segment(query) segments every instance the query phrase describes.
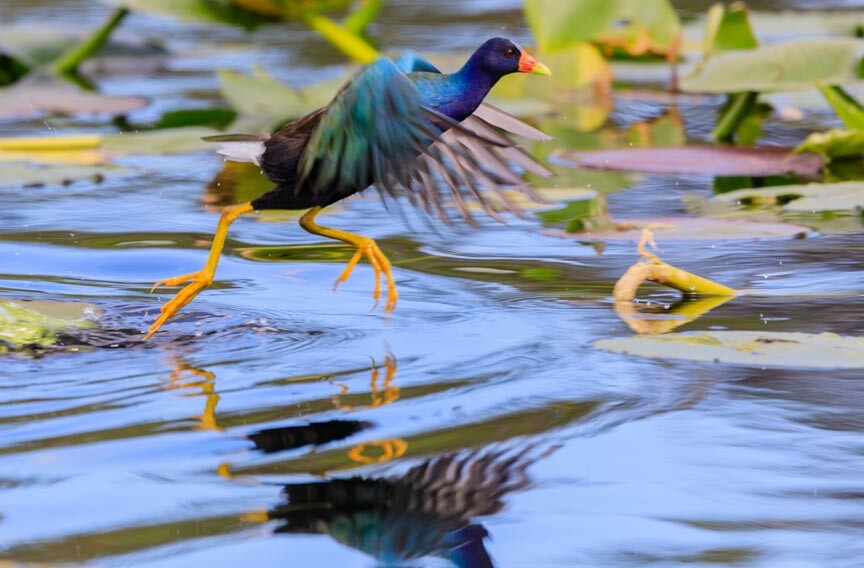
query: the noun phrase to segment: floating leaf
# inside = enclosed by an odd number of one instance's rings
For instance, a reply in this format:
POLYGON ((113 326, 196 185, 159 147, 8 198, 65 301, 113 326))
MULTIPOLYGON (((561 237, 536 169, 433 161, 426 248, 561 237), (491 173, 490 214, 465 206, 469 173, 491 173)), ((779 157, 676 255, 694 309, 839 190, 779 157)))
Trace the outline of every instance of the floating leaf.
POLYGON ((714 332, 680 333, 654 336, 648 335, 600 340, 593 343, 597 348, 612 352, 654 358, 737 364, 762 367, 827 369, 864 368, 864 338, 843 336, 831 333, 818 334, 756 331, 712 331, 714 332))
POLYGON ((179 128, 107 135, 103 137, 102 147, 111 155, 139 155, 150 154, 165 155, 190 153, 214 148, 214 144, 203 141, 203 137, 219 133, 212 129, 197 127, 179 128))
POLYGON ((831 184, 819 184, 793 185, 762 188, 742 189, 716 196, 717 200, 729 203, 737 203, 750 206, 782 206, 785 210, 803 212, 852 210, 864 208, 864 182, 843 182, 831 184))
POLYGON ((814 83, 833 85, 845 84, 859 80, 861 76, 861 60, 864 53, 864 41, 849 39, 820 39, 795 41, 751 50, 722 53, 713 56, 695 74, 682 79, 681 88, 687 92, 720 93, 735 93, 747 91, 766 92, 813 88, 814 83))
POLYGON ((643 228, 650 226, 658 240, 665 242, 710 242, 740 240, 752 240, 807 237, 811 232, 809 228, 801 226, 783 223, 753 222, 742 220, 712 219, 707 218, 666 217, 662 218, 646 218, 632 219, 619 222, 616 229, 610 230, 572 233, 550 230, 543 232, 555 236, 573 238, 586 241, 611 241, 640 242, 643 228))
POLYGON ((93 114, 122 115, 145 106, 149 103, 146 98, 135 96, 109 96, 85 91, 54 83, 25 82, 0 90, 0 119, 8 118, 19 119, 26 117, 38 116, 44 112, 66 114, 93 114))
POLYGON ((99 182, 107 176, 126 175, 130 170, 124 168, 110 167, 69 166, 55 167, 32 167, 21 164, 0 164, 0 187, 25 187, 49 185, 67 185, 77 181, 92 181, 99 182))
POLYGON ((0 299, 0 352, 34 345, 46 347, 55 343, 58 332, 72 328, 91 328, 96 327, 95 321, 101 312, 99 308, 91 304, 81 302, 35 301, 0 299))
POLYGON ((321 83, 300 91, 294 89, 282 83, 267 73, 263 68, 256 66, 251 75, 223 69, 218 71, 221 94, 240 116, 237 125, 231 129, 255 133, 269 133, 288 119, 304 115, 326 104, 337 91, 342 82, 341 78, 337 81, 321 83))
POLYGON ((785 148, 766 147, 691 146, 687 147, 630 148, 584 152, 564 151, 560 157, 576 167, 661 174, 736 176, 763 176, 793 174, 812 177, 819 173, 824 164, 824 158, 811 154, 796 154, 785 148))
POLYGON ((55 164, 97 165, 106 162, 106 155, 99 149, 102 139, 100 135, 70 135, 66 136, 52 136, 0 138, 0 162, 9 162, 55 164))

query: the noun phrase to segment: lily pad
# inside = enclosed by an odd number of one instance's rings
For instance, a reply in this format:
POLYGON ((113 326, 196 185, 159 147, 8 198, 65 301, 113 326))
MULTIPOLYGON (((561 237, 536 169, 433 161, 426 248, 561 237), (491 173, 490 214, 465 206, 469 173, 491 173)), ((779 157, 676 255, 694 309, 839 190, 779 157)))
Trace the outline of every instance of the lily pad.
POLYGON ((0 164, 0 188, 7 187, 32 187, 50 185, 68 185, 77 181, 92 181, 99 182, 108 175, 121 175, 127 173, 131 170, 115 167, 70 166, 54 167, 32 167, 22 164, 0 164))
POLYGON ((818 334, 756 331, 712 331, 714 332, 680 333, 653 336, 647 335, 601 340, 594 342, 595 347, 612 352, 654 358, 737 364, 762 367, 827 369, 864 368, 864 338, 844 336, 831 333, 818 334))
POLYGON ((634 219, 618 222, 616 229, 597 231, 589 231, 572 233, 552 230, 543 232, 550 235, 591 241, 640 242, 643 228, 650 227, 659 242, 707 242, 793 238, 804 238, 811 233, 811 229, 801 226, 784 223, 754 222, 739 220, 675 217, 649 218, 634 219))
POLYGON ((860 67, 864 49, 864 41, 852 39, 814 39, 795 41, 749 50, 727 52, 714 55, 693 75, 684 78, 681 83, 682 90, 689 92, 718 93, 733 93, 749 91, 767 92, 813 88, 815 82, 828 85, 847 84, 861 79, 860 67))
POLYGON ((215 149, 214 144, 203 141, 203 137, 219 133, 214 129, 199 127, 184 127, 168 129, 108 135, 103 137, 102 148, 112 156, 156 154, 161 155, 182 154, 215 149))
POLYGON ((701 175, 712 176, 766 176, 790 174, 812 177, 819 173, 826 161, 820 156, 807 153, 795 153, 787 148, 765 147, 699 146, 679 146, 681 147, 629 148, 583 152, 565 151, 560 154, 560 158, 575 167, 657 174, 701 175))
POLYGON ((649 52, 664 53, 675 45, 681 32, 680 20, 668 0, 608 0, 594 1, 526 0, 525 5, 526 18, 542 51, 546 53, 568 47, 578 42, 590 40, 622 48, 631 55, 640 55, 649 52))
POLYGON ((48 347, 56 343, 57 333, 72 328, 96 328, 96 321, 101 312, 99 308, 91 304, 79 302, 43 301, 31 301, 0 299, 0 352, 18 349, 28 346, 48 347))
POLYGON ((249 75, 230 70, 218 70, 221 94, 240 116, 235 124, 231 129, 245 132, 270 133, 274 128, 290 118, 299 117, 327 104, 339 88, 343 79, 316 84, 303 90, 296 90, 281 82, 267 73, 263 68, 256 66, 249 75))
POLYGON ((145 107, 148 103, 147 98, 135 96, 110 96, 93 93, 54 83, 24 82, 0 90, 0 119, 17 119, 38 116, 43 113, 121 115, 145 107))
POLYGON ((739 203, 745 205, 781 206, 786 210, 804 212, 854 210, 864 208, 864 182, 840 182, 842 183, 792 185, 761 188, 742 189, 718 195, 715 199, 729 203, 739 203))

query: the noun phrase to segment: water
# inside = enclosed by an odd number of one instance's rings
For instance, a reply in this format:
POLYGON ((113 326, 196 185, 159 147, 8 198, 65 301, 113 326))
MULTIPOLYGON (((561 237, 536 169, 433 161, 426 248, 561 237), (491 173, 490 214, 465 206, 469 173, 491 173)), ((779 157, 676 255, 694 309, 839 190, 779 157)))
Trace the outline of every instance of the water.
MULTIPOLYGON (((105 310, 104 324, 124 345, 0 359, 0 558, 16 562, 154 566, 227 565, 370 566, 393 559, 395 547, 424 565, 447 566, 442 554, 458 542, 475 555, 484 530, 487 553, 501 566, 861 566, 864 486, 861 481, 864 392, 858 371, 783 370, 643 359, 599 351, 592 341, 633 334, 612 308, 611 286, 636 256, 633 244, 592 245, 546 235, 537 220, 485 225, 478 231, 435 232, 418 220, 407 226, 372 197, 353 200, 322 217, 329 224, 375 237, 394 263, 401 301, 392 317, 371 308, 372 269, 363 263, 335 295, 331 286, 352 251, 306 234, 286 215, 252 215, 235 222, 215 282, 147 345, 136 341, 171 292, 148 293, 153 280, 195 269, 203 263, 217 216, 202 205, 232 198, 208 188, 222 165, 212 154, 124 158, 134 173, 95 184, 0 190, 0 296, 90 301, 105 310), (462 481, 446 476, 461 464, 462 481)), ((677 331, 717 329, 822 332, 863 336, 860 221, 852 218, 849 231, 802 240, 661 244, 663 259, 732 286, 773 293, 738 297, 677 331)), ((244 68, 259 60, 280 78, 301 83, 336 75, 339 57, 295 25, 249 37, 230 29, 190 28, 136 15, 125 30, 146 35, 161 30, 169 46, 189 49, 150 77, 113 76, 99 79, 107 93, 152 95, 158 102, 130 117, 143 123, 167 109, 200 106, 218 99, 212 65, 244 68)), ((378 26, 387 45, 430 50, 467 47, 500 28, 524 39, 517 3, 451 2, 435 10, 393 1, 378 26)), ((682 193, 710 194, 712 179, 564 172, 558 183, 606 188, 610 210, 616 217, 685 214, 682 193)), ((105 8, 77 0, 49 13, 55 2, 5 3, 10 22, 99 22, 105 8)), ((643 90, 643 102, 619 96, 613 121, 620 128, 666 111, 664 99, 643 90)), ((681 109, 691 140, 707 134, 705 102, 684 102, 681 109)), ((0 124, 4 134, 42 131, 36 120, 0 124)), ((57 129, 107 129, 101 122, 50 120, 57 129)), ((800 131, 768 128, 781 143, 793 144, 800 131)), ((677 295, 658 290, 649 293, 660 304, 677 302, 677 295)))

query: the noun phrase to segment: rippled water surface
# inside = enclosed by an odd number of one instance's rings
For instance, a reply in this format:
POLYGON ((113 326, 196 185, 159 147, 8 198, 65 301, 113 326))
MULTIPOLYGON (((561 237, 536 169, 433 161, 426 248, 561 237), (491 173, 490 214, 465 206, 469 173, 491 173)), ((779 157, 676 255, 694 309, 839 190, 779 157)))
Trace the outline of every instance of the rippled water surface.
MULTIPOLYGON (((861 371, 812 371, 645 359, 598 350, 594 340, 633 335, 611 303, 612 285, 636 258, 633 243, 592 244, 550 235, 537 219, 485 224, 478 230, 435 230, 410 215, 407 223, 371 195, 349 201, 321 217, 329 224, 374 237, 393 261, 401 299, 392 317, 372 307, 372 271, 364 262, 335 294, 331 286, 353 251, 301 231, 293 214, 248 215, 234 223, 215 283, 147 344, 139 339, 171 292, 149 293, 153 280, 196 269, 204 262, 217 217, 212 206, 238 197, 213 182, 223 163, 207 152, 176 156, 123 158, 131 173, 97 183, 0 190, 0 297, 87 301, 104 309, 103 328, 87 349, 0 357, 0 559, 21 563, 184 566, 217 565, 370 566, 405 559, 424 565, 482 566, 487 553, 500 566, 680 566, 851 567, 864 565, 864 386, 861 371)), ((677 330, 763 330, 864 335, 861 220, 848 218, 844 230, 791 240, 661 244, 664 260, 741 289, 754 289, 677 330)), ((214 67, 245 69, 259 62, 281 79, 299 85, 340 75, 341 57, 300 26, 268 27, 252 35, 135 15, 123 32, 158 38, 179 55, 144 75, 105 75, 98 82, 109 94, 142 94, 155 102, 129 118, 144 123, 173 108, 201 107, 219 99, 214 67)), ((413 2, 392 1, 373 31, 384 45, 427 52, 471 48, 480 37, 503 33, 527 41, 519 2, 413 2)), ((561 188, 589 185, 605 194, 615 217, 688 214, 682 195, 710 195, 713 179, 561 170, 561 188)), ((663 92, 627 84, 617 90, 606 134, 585 135, 560 117, 540 121, 559 138, 551 147, 595 147, 636 123, 665 115, 670 104, 663 92)), ((4 2, 0 6, 3 24, 97 25, 107 8, 85 0, 4 2)), ((690 140, 707 140, 720 99, 683 97, 678 106, 690 140)), ((0 122, 2 134, 112 130, 97 119, 0 122)), ((794 145, 809 129, 769 123, 768 143, 794 145)), ((765 9, 822 6, 812 2, 753 2, 765 9)), ((657 289, 651 297, 674 312, 677 295, 657 289)), ((816 112, 813 129, 834 124, 816 112)), ((680 3, 694 14, 703 5, 680 3)))

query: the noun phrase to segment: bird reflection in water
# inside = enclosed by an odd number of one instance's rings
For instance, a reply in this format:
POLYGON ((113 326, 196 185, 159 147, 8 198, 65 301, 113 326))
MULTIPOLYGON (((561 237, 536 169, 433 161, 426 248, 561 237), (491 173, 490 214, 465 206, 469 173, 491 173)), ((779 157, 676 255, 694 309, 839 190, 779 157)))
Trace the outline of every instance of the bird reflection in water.
POLYGON ((274 532, 285 534, 327 534, 339 542, 372 556, 384 566, 405 566, 427 556, 442 558, 461 568, 491 567, 493 563, 483 543, 489 532, 473 518, 498 513, 504 506, 504 495, 530 485, 525 469, 550 452, 537 455, 533 446, 516 453, 507 450, 459 452, 430 459, 400 475, 384 477, 355 477, 286 485, 283 492, 285 501, 267 512, 261 519, 280 522, 274 532))

